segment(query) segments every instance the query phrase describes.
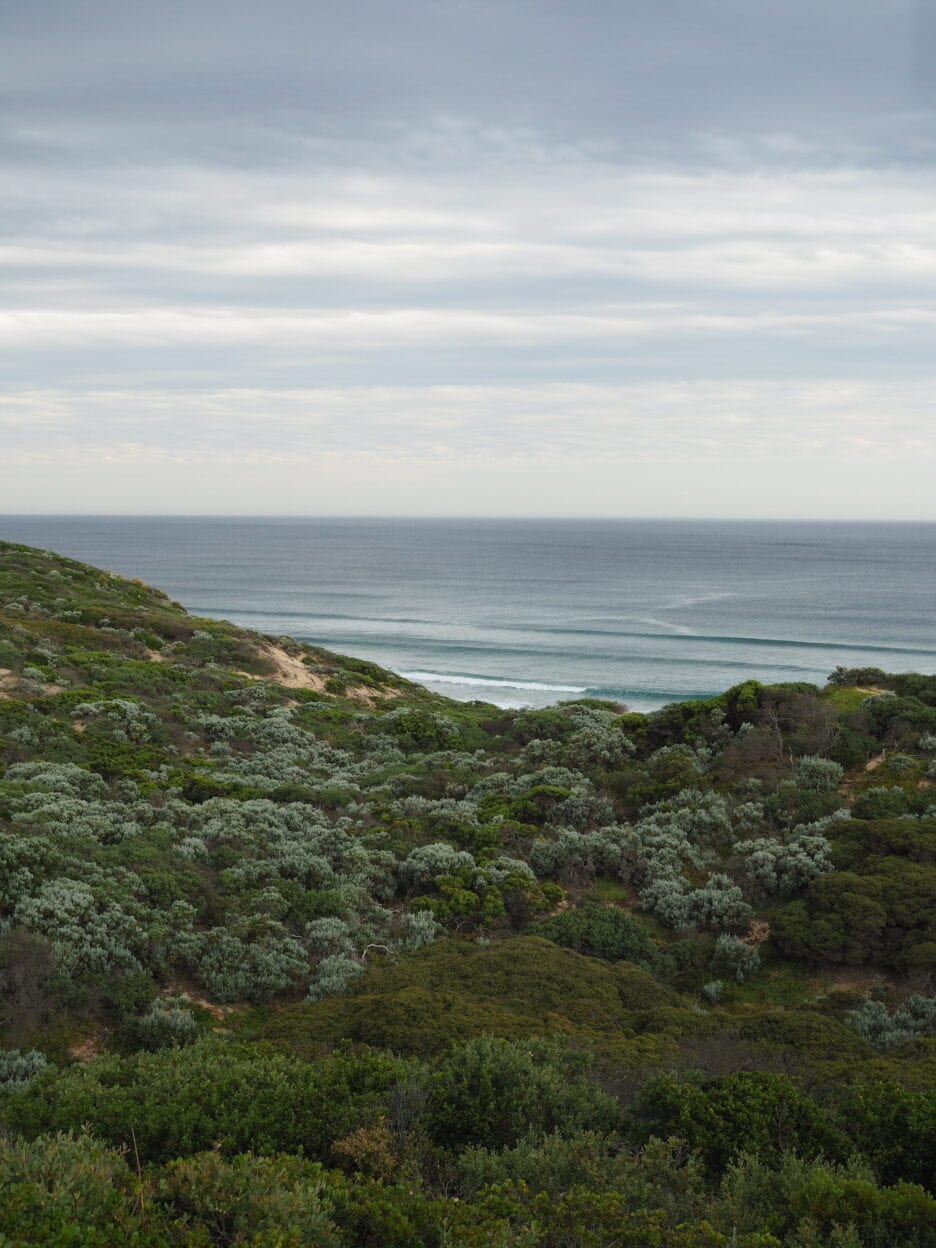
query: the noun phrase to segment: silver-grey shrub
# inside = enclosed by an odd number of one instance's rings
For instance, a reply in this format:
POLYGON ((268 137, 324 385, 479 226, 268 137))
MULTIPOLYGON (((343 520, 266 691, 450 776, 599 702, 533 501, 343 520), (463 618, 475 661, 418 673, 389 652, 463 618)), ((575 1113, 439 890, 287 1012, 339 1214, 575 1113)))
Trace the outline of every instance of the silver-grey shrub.
POLYGON ((786 841, 775 838, 761 838, 736 843, 733 851, 744 860, 747 875, 769 893, 783 895, 802 890, 814 879, 832 869, 830 842, 822 835, 797 835, 786 841))
POLYGON ((445 930, 437 921, 431 911, 423 910, 403 914, 400 919, 400 947, 405 951, 414 951, 436 940, 445 934, 445 930))
POLYGON ((14 920, 27 929, 47 938, 59 969, 66 974, 78 977, 99 972, 141 970, 147 944, 147 933, 136 917, 126 912, 116 903, 96 896, 88 885, 78 880, 59 878, 42 883, 34 894, 20 898, 13 911, 14 920))
POLYGON ((915 1038, 936 1036, 936 997, 915 994, 910 996, 891 1013, 883 1003, 876 1001, 866 1001, 857 1009, 845 1015, 848 1025, 876 1048, 885 1049, 907 1042, 915 1038))
POLYGON ((11 765, 6 771, 4 778, 6 782, 22 782, 35 789, 63 794, 75 798, 89 800, 105 798, 107 794, 107 786, 102 777, 73 763, 28 762, 11 765))
POLYGON ((466 851, 456 849, 447 842, 439 842, 415 848, 398 866, 398 871, 401 882, 410 887, 417 887, 430 883, 441 876, 453 875, 463 870, 474 870, 476 865, 474 857, 466 851))
POLYGON ((722 933, 717 939, 711 969, 718 974, 730 976, 740 983, 747 979, 759 969, 761 960, 759 951, 756 946, 749 945, 739 938, 722 933))
POLYGON ((644 886, 640 893, 641 906, 667 926, 677 929, 692 929, 696 924, 691 887, 683 875, 667 875, 651 881, 644 886))
POLYGON ((563 744, 562 757, 570 762, 574 767, 584 770, 595 768, 612 770, 620 767, 637 752, 634 745, 623 733, 618 715, 611 711, 605 711, 597 708, 575 707, 570 716, 579 726, 563 744))
POLYGON ((108 699, 99 701, 78 704, 72 712, 76 720, 94 720, 106 726, 109 735, 114 741, 123 742, 143 743, 152 739, 154 731, 161 727, 159 718, 134 701, 123 699, 108 699))
POLYGON ((549 878, 585 882, 601 872, 622 879, 629 879, 633 858, 633 832, 623 825, 611 824, 592 832, 579 832, 571 828, 560 828, 553 838, 540 838, 533 844, 529 857, 530 865, 538 878, 549 878))
POLYGON ((612 802, 604 795, 596 793, 589 784, 587 789, 575 791, 555 805, 550 811, 545 821, 546 826, 559 827, 571 827, 581 831, 610 823, 614 818, 614 808, 612 802))
POLYGON ((362 963, 346 955, 339 954, 324 958, 317 967, 306 998, 307 1002, 314 1003, 327 996, 341 993, 358 977, 364 972, 362 963))
POLYGON ((37 1050, 30 1050, 23 1052, 17 1049, 0 1051, 0 1088, 17 1092, 27 1087, 29 1083, 49 1065, 45 1056, 37 1050))
POLYGON ((744 900, 741 888, 725 874, 711 874, 703 887, 693 888, 684 876, 664 876, 648 882, 640 891, 640 904, 667 926, 686 929, 702 927, 717 931, 736 930, 748 925, 754 911, 744 900))
POLYGON ((247 941, 223 928, 214 928, 207 931, 182 933, 171 946, 171 953, 178 959, 184 959, 211 999, 221 1002, 244 1000, 261 1003, 280 992, 293 987, 309 974, 309 958, 298 939, 272 925, 266 934, 247 941))
POLYGON ((306 924, 304 942, 310 952, 317 956, 323 956, 339 953, 354 952, 351 927, 345 920, 335 917, 322 917, 306 924))
POLYGON ((795 784, 802 789, 817 792, 834 792, 840 784, 844 773, 843 767, 835 761, 815 756, 803 756, 796 761, 794 772, 795 784))
POLYGON ((195 1016, 189 1007, 189 997, 183 996, 163 998, 154 1002, 137 1023, 138 1034, 143 1045, 151 1050, 169 1046, 183 1046, 193 1042, 197 1038, 198 1028, 195 1016))
POLYGON ((748 926, 753 915, 752 907, 744 900, 741 888, 728 876, 722 873, 716 873, 709 876, 704 886, 692 891, 693 918, 702 926, 717 931, 737 929, 748 926))

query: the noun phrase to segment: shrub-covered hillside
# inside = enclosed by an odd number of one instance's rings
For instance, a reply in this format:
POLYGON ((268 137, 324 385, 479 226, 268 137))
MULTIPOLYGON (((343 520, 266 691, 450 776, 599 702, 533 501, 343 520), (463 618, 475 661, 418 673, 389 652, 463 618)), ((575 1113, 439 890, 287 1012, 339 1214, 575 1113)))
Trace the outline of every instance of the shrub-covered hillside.
POLYGON ((744 684, 708 701, 677 704, 647 716, 586 699, 528 712, 450 702, 369 663, 192 616, 157 590, 45 552, 0 542, 0 1245, 471 1246, 841 1248, 936 1245, 936 677, 837 670, 826 686, 744 684))

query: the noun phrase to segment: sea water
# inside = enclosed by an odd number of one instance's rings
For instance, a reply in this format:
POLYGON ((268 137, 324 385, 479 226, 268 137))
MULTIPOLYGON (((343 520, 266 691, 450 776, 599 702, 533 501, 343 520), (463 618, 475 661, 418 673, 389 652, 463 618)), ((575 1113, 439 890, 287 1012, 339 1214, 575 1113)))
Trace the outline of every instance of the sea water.
POLYGON ((643 711, 673 700, 709 696, 743 680, 823 682, 836 665, 936 672, 936 525, 812 522, 200 518, 0 517, 0 537, 50 549, 158 585, 196 614, 226 618, 266 634, 292 636, 376 662, 454 698, 491 701, 504 706, 541 705, 585 695, 616 700, 643 711))

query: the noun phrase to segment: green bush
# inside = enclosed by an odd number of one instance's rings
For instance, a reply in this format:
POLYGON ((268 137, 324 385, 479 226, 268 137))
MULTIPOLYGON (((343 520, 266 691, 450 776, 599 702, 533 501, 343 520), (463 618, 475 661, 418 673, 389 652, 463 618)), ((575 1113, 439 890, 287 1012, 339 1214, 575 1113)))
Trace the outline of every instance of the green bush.
POLYGON ((129 1243, 144 1248, 156 1248, 168 1242, 159 1231, 148 1227, 141 1213, 138 1180, 125 1159, 87 1135, 60 1134, 31 1141, 0 1138, 0 1242, 7 1248, 28 1248, 33 1245, 45 1248, 121 1248, 129 1243))
POLYGON ((589 1059, 567 1048, 562 1042, 535 1039, 518 1042, 482 1036, 452 1050, 440 1063, 431 1079, 427 1123, 431 1138, 443 1148, 485 1147, 494 1149, 514 1146, 521 1139, 547 1135, 557 1130, 568 1135, 586 1129, 602 1131, 614 1130, 623 1121, 619 1104, 587 1079, 589 1059))
POLYGON ((746 1072, 716 1077, 694 1075, 661 1077, 651 1082, 640 1093, 633 1108, 633 1131, 638 1142, 655 1137, 680 1136, 702 1159, 711 1174, 721 1174, 741 1150, 762 1159, 776 1159, 789 1149, 805 1156, 845 1159, 851 1150, 847 1135, 818 1103, 803 1093, 794 1081, 784 1076, 758 1072, 746 1072))
POLYGON ((199 1244, 242 1245, 254 1248, 340 1248, 345 1241, 330 1218, 332 1206, 327 1182, 320 1167, 297 1158, 241 1155, 226 1159, 214 1150, 171 1162, 156 1179, 153 1193, 161 1216, 172 1225, 173 1242, 199 1244))
POLYGON ((31 1137, 46 1133, 90 1128, 97 1137, 116 1147, 137 1148, 145 1161, 161 1161, 217 1147, 227 1157, 247 1150, 262 1154, 289 1152, 326 1158, 331 1145, 360 1122, 385 1110, 387 1094, 411 1070, 407 1064, 381 1054, 360 1055, 338 1052, 311 1066, 266 1045, 238 1044, 207 1038, 185 1048, 171 1047, 126 1058, 102 1057, 84 1065, 38 1075, 25 1090, 10 1094, 2 1106, 2 1119, 10 1128, 31 1137))
POLYGON ((902 1182, 917 1183, 936 1195, 936 1092, 911 1091, 895 1082, 857 1082, 841 1094, 834 1107, 842 1130, 848 1132, 859 1152, 870 1161, 878 1178, 887 1185, 902 1182))
POLYGON ((529 930, 532 935, 540 936, 579 953, 612 961, 630 961, 651 971, 658 969, 661 963, 660 951, 640 922, 616 907, 590 902, 532 925, 529 930))
POLYGON ((842 1165, 806 1160, 788 1152, 777 1165, 770 1165, 745 1155, 731 1165, 720 1186, 716 1203, 708 1213, 717 1227, 741 1232, 764 1229, 796 1248, 857 1245, 861 1248, 931 1248, 936 1241, 933 1198, 916 1185, 904 1184, 881 1188, 863 1163, 855 1161, 842 1165))

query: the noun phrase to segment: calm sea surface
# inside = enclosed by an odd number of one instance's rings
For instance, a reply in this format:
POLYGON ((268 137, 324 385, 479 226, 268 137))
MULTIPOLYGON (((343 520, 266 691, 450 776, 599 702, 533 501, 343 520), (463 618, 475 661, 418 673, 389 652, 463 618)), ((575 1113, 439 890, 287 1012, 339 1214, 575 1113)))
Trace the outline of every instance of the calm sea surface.
POLYGON ((290 635, 377 662, 452 697, 485 699, 507 706, 540 705, 580 694, 621 699, 637 710, 721 691, 743 679, 823 682, 837 664, 936 673, 936 525, 769 522, 124 518, 0 517, 0 537, 50 549, 158 585, 196 614, 223 617, 266 633, 290 635))

